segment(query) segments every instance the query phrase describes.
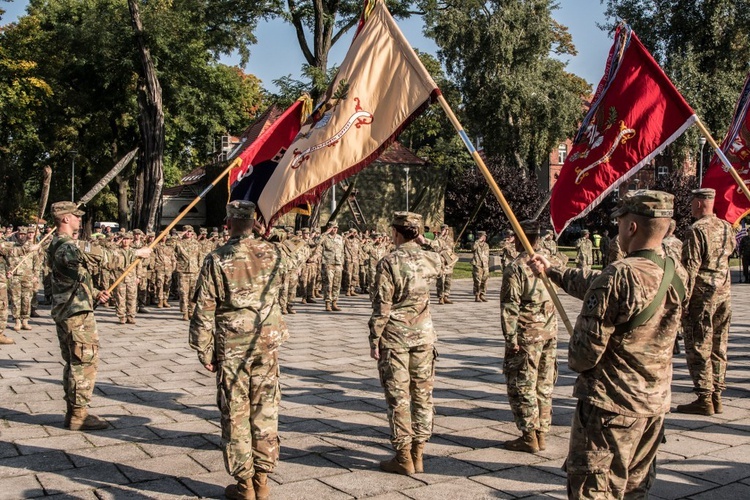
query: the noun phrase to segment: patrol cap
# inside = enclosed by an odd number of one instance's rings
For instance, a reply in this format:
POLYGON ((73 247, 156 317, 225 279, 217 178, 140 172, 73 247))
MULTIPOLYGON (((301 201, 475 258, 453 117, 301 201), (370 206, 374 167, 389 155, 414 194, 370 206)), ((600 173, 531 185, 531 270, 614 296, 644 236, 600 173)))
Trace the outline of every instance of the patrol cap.
POLYGON ((359 231, 355 228, 350 228, 349 232, 351 232, 353 234, 357 234, 358 232, 359 231))
POLYGON ((393 220, 391 225, 398 227, 410 227, 422 229, 423 225, 423 220, 421 215, 415 213, 403 211, 394 212, 393 220))
POLYGON ((190 225, 184 225, 183 227, 183 231, 188 232, 194 232, 194 230, 192 226, 190 225))
POLYGON ((487 235, 486 231, 477 231, 477 237, 485 236, 487 235))
POLYGON ((514 236, 514 233, 512 229, 506 229, 503 234, 504 234, 504 237, 507 238, 514 236))
POLYGON ((122 239, 133 239, 133 232, 126 232, 122 234, 122 239))
POLYGON ((207 228, 201 227, 199 230, 199 234, 205 235, 209 233, 208 232, 207 228))
POLYGON ((29 234, 34 234, 36 231, 35 227, 33 225, 28 227, 27 226, 26 232, 29 234))
POLYGON ((157 234, 153 231, 148 231, 146 234, 146 236, 151 237, 155 237, 156 235, 157 234))
POLYGON ((132 232, 134 236, 137 235, 142 235, 144 234, 143 231, 137 228, 132 231, 132 232))
POLYGON ((699 199, 715 199, 716 193, 715 189, 709 188, 702 188, 696 189, 691 191, 692 197, 699 199))
POLYGON ((310 233, 310 229, 307 227, 305 227, 301 229, 303 235, 304 234, 308 234, 310 233))
POLYGON ((212 227, 211 233, 212 235, 214 234, 218 234, 219 232, 218 228, 216 227, 212 227))
POLYGON ((242 200, 233 200, 228 203, 226 207, 227 214, 227 218, 233 219, 250 220, 255 219, 255 214, 256 206, 253 202, 242 200))
POLYGON ((590 231, 587 229, 583 229, 582 232, 582 234, 586 234, 586 235, 590 234, 590 231))
POLYGON ((334 221, 330 221, 327 226, 330 228, 338 228, 338 222, 334 221))
POLYGON ((78 209, 76 202, 66 201, 60 201, 52 204, 50 210, 53 217, 58 217, 63 216, 68 214, 72 214, 78 216, 82 216, 85 212, 78 209))
POLYGON ((17 233, 22 234, 28 233, 27 232, 27 227, 25 226, 19 226, 17 229, 17 233))
POLYGON ((674 195, 662 191, 643 189, 627 193, 620 201, 612 216, 616 218, 629 213, 652 218, 669 218, 673 217, 674 195))
POLYGON ((532 220, 526 220, 518 222, 526 236, 540 236, 540 226, 539 222, 532 220))

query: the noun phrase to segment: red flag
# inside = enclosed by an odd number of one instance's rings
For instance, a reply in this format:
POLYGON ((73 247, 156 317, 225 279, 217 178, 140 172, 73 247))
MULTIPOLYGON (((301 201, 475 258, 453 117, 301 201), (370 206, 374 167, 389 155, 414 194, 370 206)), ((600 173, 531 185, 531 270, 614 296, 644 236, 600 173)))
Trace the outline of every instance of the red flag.
POLYGON ((615 42, 610 51, 604 76, 600 82, 590 108, 575 138, 574 143, 552 192, 550 207, 553 226, 558 237, 570 222, 587 214, 622 183, 627 181, 697 120, 693 111, 628 25, 620 25, 615 34, 615 42))
MULTIPOLYGON (((717 216, 735 225, 746 215, 750 212, 750 202, 732 176, 728 173, 729 169, 723 164, 719 157, 715 154, 702 181, 702 187, 716 189, 716 195, 714 209, 717 216)), ((750 72, 745 82, 744 87, 736 107, 733 120, 721 147, 723 153, 746 184, 750 184, 750 118, 749 114, 750 106, 750 72)))

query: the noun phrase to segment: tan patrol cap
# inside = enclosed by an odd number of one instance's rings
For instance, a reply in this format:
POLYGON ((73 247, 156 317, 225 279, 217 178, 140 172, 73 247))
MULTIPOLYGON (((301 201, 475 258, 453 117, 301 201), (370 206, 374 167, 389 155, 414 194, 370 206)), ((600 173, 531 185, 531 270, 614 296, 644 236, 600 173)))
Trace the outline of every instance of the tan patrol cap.
POLYGON ((133 233, 131 232, 126 232, 122 234, 122 239, 133 239, 133 233))
POLYGON ((629 213, 651 218, 670 218, 673 216, 674 198, 673 194, 655 190, 642 189, 627 193, 620 201, 612 216, 619 217, 629 213))
POLYGON ((422 229, 423 225, 423 219, 421 215, 414 213, 404 211, 394 212, 393 219, 391 225, 399 227, 414 227, 422 229))
POLYGON ((60 201, 52 204, 50 210, 53 217, 57 217, 69 214, 80 216, 84 215, 85 211, 79 210, 76 202, 66 201, 60 201))
POLYGON ((255 219, 255 214, 256 206, 253 202, 242 200, 233 200, 227 204, 226 208, 227 214, 227 218, 234 219, 251 220, 255 219))
POLYGON ((716 193, 715 189, 709 188, 702 188, 696 189, 691 191, 692 197, 700 199, 715 199, 716 193))

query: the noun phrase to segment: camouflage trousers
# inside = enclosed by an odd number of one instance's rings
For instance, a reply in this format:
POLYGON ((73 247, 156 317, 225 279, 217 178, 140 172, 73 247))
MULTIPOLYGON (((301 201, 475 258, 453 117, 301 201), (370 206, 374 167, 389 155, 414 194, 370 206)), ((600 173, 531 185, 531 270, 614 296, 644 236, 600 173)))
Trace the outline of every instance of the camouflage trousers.
POLYGON ((370 283, 369 276, 369 265, 365 263, 361 263, 359 266, 359 284, 361 291, 365 291, 369 290, 370 283))
POLYGON ((156 272, 155 283, 155 295, 158 303, 166 302, 169 298, 169 294, 171 285, 172 273, 171 271, 163 270, 159 270, 156 272))
POLYGON ((99 339, 93 312, 84 312, 72 316, 61 322, 56 322, 57 334, 63 359, 65 363, 63 370, 63 386, 65 395, 64 399, 70 406, 79 408, 88 406, 92 398, 97 372, 98 363, 99 339))
POLYGON ((271 352, 253 351, 248 358, 228 359, 221 362, 217 374, 217 404, 221 413, 222 439, 221 443, 227 472, 237 479, 251 479, 256 471, 273 472, 279 460, 278 413, 281 396, 279 380, 278 349, 271 352))
POLYGON ((326 302, 338 301, 341 286, 342 272, 342 265, 335 265, 323 264, 321 273, 323 280, 323 297, 326 302))
POLYGON ((301 284, 304 297, 310 299, 314 298, 315 285, 319 267, 318 263, 306 263, 302 271, 301 278, 301 284))
POLYGON ((192 301, 195 291, 197 277, 197 273, 188 273, 178 272, 177 274, 179 278, 179 303, 181 312, 188 312, 191 316, 194 306, 192 301))
POLYGON ((7 283, 4 281, 0 281, 0 335, 2 335, 5 330, 7 326, 8 308, 8 304, 7 283))
POLYGON ((700 394, 705 394, 723 391, 726 387, 725 379, 727 364, 727 349, 729 329, 732 315, 730 296, 715 297, 707 297, 696 294, 691 298, 685 322, 683 320, 683 331, 688 369, 694 384, 694 391, 700 394))
POLYGON ((567 473, 568 499, 645 499, 656 478, 656 455, 664 435, 664 415, 649 417, 629 417, 604 410, 579 399, 573 419, 567 458, 563 468, 567 473))
POLYGON ((279 305, 282 311, 286 314, 289 282, 290 271, 284 271, 280 276, 280 284, 278 293, 279 305))
POLYGON ((10 279, 9 286, 11 309, 14 319, 19 320, 27 320, 30 318, 32 297, 35 292, 34 287, 34 281, 32 277, 14 276, 10 279))
POLYGON ((343 271, 343 288, 347 293, 352 291, 359 286, 359 270, 360 266, 359 262, 354 262, 350 261, 345 264, 343 271))
POLYGON ((299 268, 297 268, 289 272, 287 290, 286 305, 293 304, 297 296, 297 292, 301 277, 301 273, 299 268))
POLYGON ((149 270, 144 270, 143 272, 139 273, 138 277, 137 292, 137 300, 138 306, 148 306, 149 286, 149 270))
POLYGON ((430 343, 408 349, 381 349, 378 369, 388 408, 387 413, 390 426, 392 447, 396 450, 410 447, 412 442, 427 442, 431 436, 433 427, 433 391, 437 351, 430 343))
POLYGON ((450 269, 446 269, 444 274, 438 275, 436 284, 437 288, 437 297, 448 298, 450 294, 452 282, 452 278, 453 268, 451 267, 450 269))
POLYGON ((114 291, 116 298, 116 313, 119 319, 126 319, 133 320, 137 311, 138 303, 138 292, 137 279, 134 273, 130 273, 116 288, 114 291))
POLYGON ((487 291, 487 283, 489 276, 489 269, 476 266, 472 266, 473 290, 474 295, 479 295, 477 294, 485 295, 487 291))
POLYGON ((527 431, 538 430, 546 433, 550 430, 552 410, 552 394, 557 377, 557 338, 521 346, 517 352, 512 352, 506 349, 503 369, 506 379, 508 397, 515 423, 520 431, 527 431))

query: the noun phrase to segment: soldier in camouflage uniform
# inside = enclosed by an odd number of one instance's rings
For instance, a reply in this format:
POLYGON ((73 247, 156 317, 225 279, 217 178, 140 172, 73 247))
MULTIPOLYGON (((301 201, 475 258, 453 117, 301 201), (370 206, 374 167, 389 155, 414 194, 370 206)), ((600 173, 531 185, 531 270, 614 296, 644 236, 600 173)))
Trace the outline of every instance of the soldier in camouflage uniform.
POLYGON ((356 290, 359 286, 359 270, 361 263, 360 259, 361 243, 358 237, 358 231, 352 227, 344 239, 344 258, 343 281, 343 288, 346 292, 346 296, 357 296, 356 290))
POLYGON ((503 239, 500 246, 500 251, 501 265, 503 270, 515 259, 517 255, 517 251, 515 249, 515 237, 513 231, 509 229, 505 231, 503 239))
MULTIPOLYGON (((39 269, 39 263, 38 253, 27 258, 22 256, 9 258, 9 271, 15 269, 9 283, 11 310, 15 320, 14 331, 31 330, 29 323, 31 308, 32 296, 36 291, 34 286, 39 269)), ((16 236, 16 246, 27 250, 20 255, 25 254, 32 245, 27 227, 20 227, 16 236)))
MULTIPOLYGON (((138 266, 136 269, 126 275, 114 291, 116 298, 116 312, 120 324, 135 324, 135 317, 138 307, 139 278, 138 266)), ((116 276, 119 277, 129 265, 128 256, 131 252, 134 236, 131 232, 124 233, 120 242, 120 248, 114 251, 115 258, 113 259, 111 268, 116 276)))
POLYGON ((172 308, 168 302, 172 276, 176 266, 174 247, 174 240, 171 236, 162 240, 156 245, 151 259, 154 263, 155 277, 155 294, 158 308, 172 308))
MULTIPOLYGON (((58 202, 51 205, 51 212, 58 230, 48 249, 47 258, 52 271, 52 316, 55 322, 62 356, 65 363, 63 371, 63 384, 67 406, 65 427, 74 430, 96 430, 108 427, 106 421, 88 413, 87 409, 92 397, 97 372, 99 353, 99 339, 93 309, 95 301, 103 303, 110 299, 108 292, 94 288, 88 266, 89 261, 100 261, 105 257, 111 257, 108 250, 77 239, 77 233, 80 227, 82 211, 78 210, 75 202, 58 202)), ((129 264, 137 257, 148 257, 151 251, 147 248, 126 252, 126 258, 129 264)))
POLYGON ((602 234, 601 243, 600 241, 601 257, 602 269, 604 269, 609 263, 610 243, 609 232, 605 229, 602 234))
POLYGON ((729 259, 735 248, 734 231, 729 223, 716 217, 713 211, 715 189, 699 189, 694 191, 691 206, 692 216, 697 219, 686 235, 682 255, 682 262, 689 275, 687 288, 690 299, 689 306, 683 322, 683 330, 688 368, 698 397, 695 402, 677 406, 676 412, 705 415, 723 412, 721 393, 726 388, 727 346, 731 315, 731 283, 729 259))
POLYGON ((439 304, 453 304, 449 297, 451 289, 452 281, 453 268, 459 257, 453 252, 454 242, 450 234, 450 227, 444 223, 441 227, 441 231, 432 242, 431 248, 440 254, 443 261, 443 274, 438 277, 436 284, 437 295, 439 300, 439 304))
MULTIPOLYGON (((505 443, 505 448, 514 451, 533 453, 546 449, 546 435, 550 430, 552 410, 552 394, 557 376, 557 323, 554 311, 554 305, 543 283, 535 277, 526 263, 529 258, 520 241, 516 239, 516 249, 520 254, 504 269, 501 293, 501 324, 505 341, 504 372, 506 378, 508 398, 516 425, 523 432, 520 438, 505 443)), ((525 220, 521 225, 527 238, 536 251, 550 258, 555 259, 538 243, 540 232, 539 223, 525 220)))
POLYGON ((314 299, 316 278, 320 270, 321 250, 319 246, 311 236, 309 228, 303 228, 303 238, 307 247, 307 253, 308 257, 305 261, 302 272, 301 282, 301 286, 303 294, 302 302, 312 304, 317 302, 314 299))
POLYGON ((340 292, 344 258, 344 245, 343 238, 337 234, 338 230, 338 223, 334 221, 329 223, 328 229, 321 237, 320 244, 322 252, 322 268, 321 272, 323 279, 323 293, 326 304, 326 311, 340 311, 337 302, 340 292))
POLYGON ((3 239, 0 243, 0 345, 15 344, 14 340, 4 334, 7 325, 8 309, 8 297, 7 274, 11 269, 9 259, 14 257, 14 261, 18 258, 23 258, 27 252, 31 251, 39 246, 35 245, 28 247, 19 246, 3 239))
MULTIPOLYGON (((138 312, 146 313, 149 312, 146 306, 148 305, 148 285, 150 268, 152 264, 150 259, 140 260, 135 272, 137 276, 137 305, 138 312)), ((141 230, 136 228, 132 231, 133 239, 131 246, 134 250, 148 245, 145 239, 145 233, 141 230)))
POLYGON ((265 500, 270 496, 267 475, 273 471, 279 459, 278 410, 280 400, 278 348, 288 337, 288 332, 278 304, 282 259, 278 246, 252 237, 255 204, 245 201, 232 201, 227 206, 228 223, 231 233, 229 242, 209 254, 202 267, 196 290, 196 308, 190 324, 190 347, 197 351, 199 360, 207 370, 217 373, 218 405, 221 412, 222 448, 227 470, 238 482, 227 487, 225 493, 228 498, 265 500))
POLYGON ((184 231, 183 238, 178 241, 175 247, 176 268, 179 284, 179 302, 183 320, 188 320, 192 314, 194 306, 192 300, 195 289, 197 277, 201 264, 200 259, 200 245, 194 238, 195 234, 193 230, 192 226, 187 225, 183 227, 184 231))
POLYGON ((583 306, 569 343, 568 366, 579 374, 574 387, 574 394, 578 400, 572 424, 568 456, 565 463, 569 499, 647 498, 656 474, 655 457, 664 436, 664 417, 669 408, 671 395, 672 349, 686 301, 684 285, 688 277, 684 267, 663 252, 662 241, 673 212, 673 195, 659 191, 636 190, 623 197, 613 215, 617 218, 621 245, 627 256, 600 272, 554 267, 542 256, 536 256, 530 265, 536 273, 545 270, 551 280, 573 296, 583 299, 583 306))
POLYGON ((584 271, 590 270, 593 262, 593 245, 589 237, 590 233, 588 229, 583 229, 581 238, 578 239, 575 245, 577 253, 576 254, 576 267, 584 271))
POLYGON ((475 302, 487 302, 486 296, 487 288, 487 283, 489 276, 489 246, 486 241, 487 236, 485 231, 477 231, 477 239, 473 246, 472 269, 473 287, 473 291, 475 298, 475 302))
POLYGON ((433 346, 437 339, 429 309, 431 281, 442 274, 442 258, 436 253, 424 250, 420 245, 430 248, 422 233, 423 223, 421 215, 409 212, 395 212, 392 225, 396 249, 378 262, 374 285, 373 311, 369 323, 370 356, 377 361, 381 383, 384 389, 391 432, 391 442, 396 452, 395 458, 380 463, 381 470, 407 475, 424 471, 422 457, 425 444, 432 434, 433 404, 432 396, 437 352, 433 346))

